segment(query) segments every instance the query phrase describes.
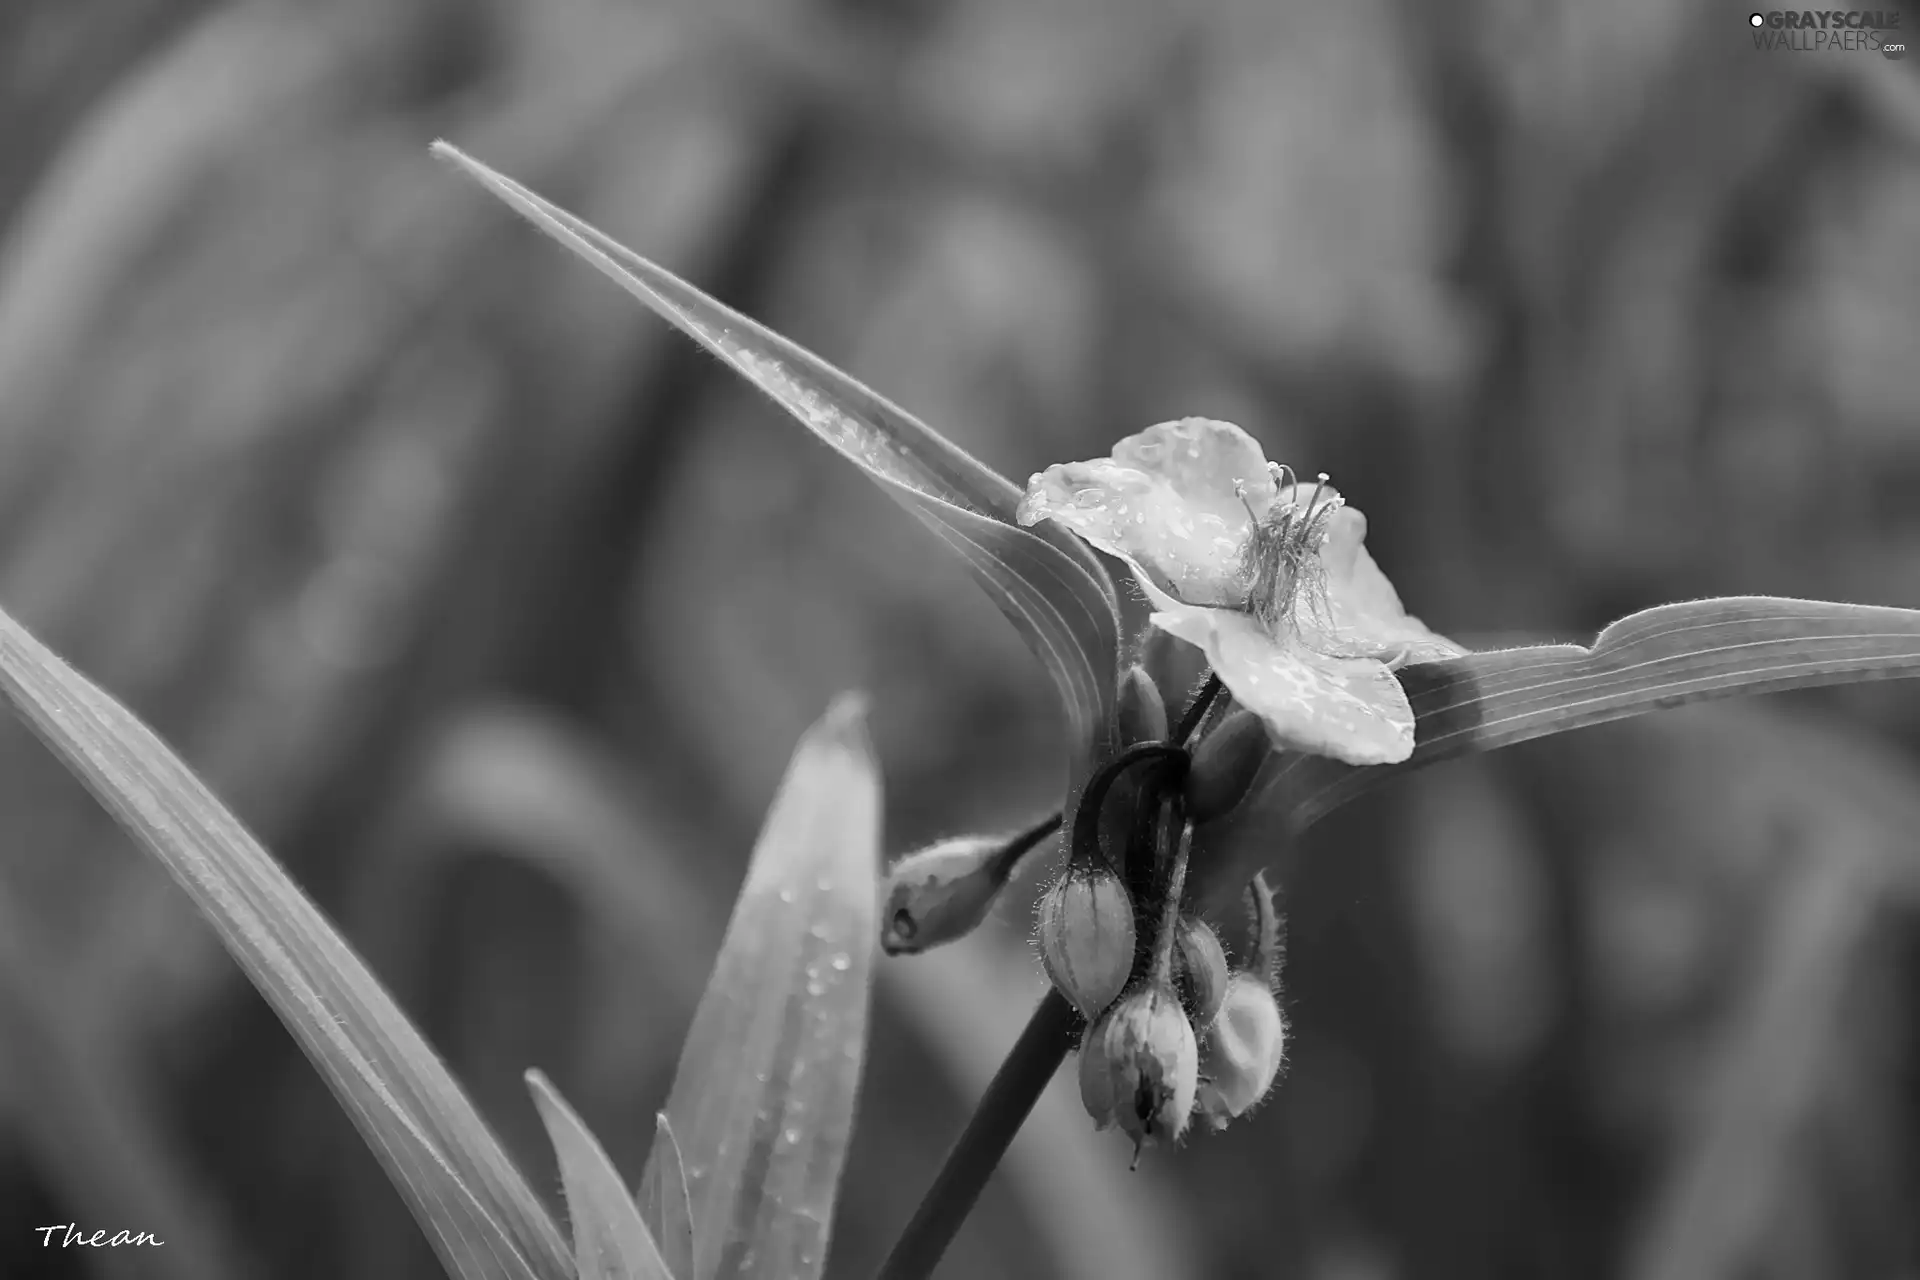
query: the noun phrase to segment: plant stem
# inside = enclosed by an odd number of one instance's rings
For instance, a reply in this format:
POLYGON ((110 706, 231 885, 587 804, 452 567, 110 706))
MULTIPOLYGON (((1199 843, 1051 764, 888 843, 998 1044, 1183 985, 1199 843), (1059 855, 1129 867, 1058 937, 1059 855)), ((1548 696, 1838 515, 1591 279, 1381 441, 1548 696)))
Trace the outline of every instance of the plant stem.
POLYGON ((978 1107, 902 1235, 877 1273, 877 1280, 926 1280, 942 1257, 1024 1121, 1067 1054, 1079 1016, 1064 997, 1050 989, 988 1087, 978 1107))
POLYGON ((1057 811, 1039 823, 1018 835, 996 856, 993 874, 1002 882, 1009 878, 1022 858, 1061 827, 1064 813, 1057 811))
POLYGON ((1222 683, 1217 673, 1209 670, 1207 678, 1183 715, 1171 739, 1175 745, 1184 745, 1201 724, 1222 690, 1222 683))
POLYGON ((1172 981, 1172 954, 1187 877, 1192 837, 1192 824, 1182 818, 1176 801, 1170 797, 1163 802, 1160 816, 1162 841, 1168 839, 1170 828, 1177 822, 1181 826, 1169 870, 1153 970, 1156 981, 1170 986, 1172 981))
POLYGON ((1115 782, 1132 767, 1146 761, 1161 761, 1177 769, 1176 779, 1183 779, 1191 759, 1184 750, 1166 743, 1148 742, 1129 747, 1100 768, 1088 782, 1081 795, 1069 837, 1069 856, 1077 865, 1088 866, 1097 862, 1112 868, 1117 866, 1102 846, 1099 834, 1099 817, 1115 782))

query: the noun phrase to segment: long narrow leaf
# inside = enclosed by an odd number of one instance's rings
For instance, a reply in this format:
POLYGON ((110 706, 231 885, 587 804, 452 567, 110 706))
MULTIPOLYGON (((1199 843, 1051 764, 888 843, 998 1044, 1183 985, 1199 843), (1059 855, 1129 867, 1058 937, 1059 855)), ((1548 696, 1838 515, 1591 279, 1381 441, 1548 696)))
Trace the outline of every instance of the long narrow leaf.
POLYGON ((813 433, 859 467, 963 556, 995 602, 1046 666, 1062 699, 1076 756, 1070 765, 1073 780, 1084 777, 1092 754, 1107 750, 1117 667, 1119 621, 1115 590, 1104 568, 1081 541, 1049 522, 1035 532, 1012 523, 1021 493, 1011 482, 844 372, 626 248, 599 230, 443 141, 433 151, 463 169, 502 200, 759 387, 813 433))
POLYGON ((1270 858, 1285 839, 1372 786, 1402 772, 1470 752, 1494 750, 1526 740, 1704 700, 1920 674, 1920 610, 1768 597, 1728 597, 1663 605, 1631 615, 1604 628, 1592 646, 1554 645, 1491 651, 1408 667, 1400 673, 1416 716, 1416 749, 1405 764, 1357 768, 1319 757, 1275 756, 1264 772, 1256 799, 1216 824, 1205 836, 1213 855, 1201 874, 1208 897, 1228 896, 1270 858))
POLYGON ((572 1272, 562 1239, 545 1210, 448 1072, 356 955, 258 843, 162 741, 117 702, 74 671, 6 614, 0 612, 0 688, 14 708, 99 800, 186 890, 309 1056, 407 1201, 449 1273, 464 1280, 558 1280, 572 1272))
MULTIPOLYGON (((877 939, 880 791, 859 701, 843 697, 804 737, 768 814, 710 981, 685 1042, 666 1112, 683 1149, 699 1265, 692 1280, 814 1280, 821 1272, 866 1049, 874 946, 877 939)), ((641 1183, 644 1188, 668 1176, 669 1147, 656 1142, 641 1183)))
POLYGON ((541 1072, 527 1071, 526 1079, 556 1153, 572 1227, 578 1280, 675 1280, 610 1158, 588 1128, 541 1072))

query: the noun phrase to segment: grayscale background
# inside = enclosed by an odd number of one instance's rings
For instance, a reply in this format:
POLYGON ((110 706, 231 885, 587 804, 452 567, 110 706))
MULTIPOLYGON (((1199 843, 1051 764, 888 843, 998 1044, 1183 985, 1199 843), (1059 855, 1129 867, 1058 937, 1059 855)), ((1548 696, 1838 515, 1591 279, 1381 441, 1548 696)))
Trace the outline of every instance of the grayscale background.
MULTIPOLYGON (((8 0, 0 6, 0 603, 155 724, 219 788, 366 955, 545 1191, 559 1185, 520 1071, 540 1065, 636 1172, 759 819, 798 735, 840 689, 868 689, 887 783, 887 847, 1033 819, 1057 788, 1062 733, 1047 680, 959 564, 870 483, 618 291, 426 153, 444 135, 862 377, 1016 479, 1172 416, 1234 419, 1301 472, 1331 471, 1414 613, 1463 642, 1586 637, 1624 612, 1675 598, 1765 592, 1920 607, 1920 58, 1757 51, 1740 4, 1489 0, 473 0, 8 0)), ((1896 682, 1686 710, 1446 765, 1384 788, 1315 829, 1289 880, 1291 1073, 1258 1119, 1127 1172, 1124 1141, 1091 1132, 1064 1077, 952 1253, 943 1276, 1115 1280, 1853 1280, 1920 1276, 1917 886, 1920 882, 1920 689, 1896 682)), ((0 1276, 220 1280, 438 1275, 419 1231, 305 1060, 184 899, 16 724, 0 725, 0 1276), (33 1228, 62 1221, 160 1234, 161 1251, 42 1250, 33 1228)), ((1030 886, 951 952, 881 966, 875 1035, 829 1274, 870 1274, 1031 1006, 1030 886)))

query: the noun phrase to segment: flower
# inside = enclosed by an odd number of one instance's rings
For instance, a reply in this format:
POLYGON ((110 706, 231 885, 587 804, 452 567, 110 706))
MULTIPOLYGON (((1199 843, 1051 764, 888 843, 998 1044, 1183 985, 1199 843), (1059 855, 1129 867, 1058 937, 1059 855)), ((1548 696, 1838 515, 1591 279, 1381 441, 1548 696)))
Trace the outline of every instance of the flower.
POLYGON ((1455 656, 1464 651, 1407 614, 1391 584, 1363 547, 1367 521, 1324 482, 1297 485, 1289 469, 1267 461, 1259 444, 1238 426, 1199 417, 1153 426, 1116 444, 1111 457, 1055 465, 1032 476, 1017 516, 1023 526, 1054 518, 1097 548, 1128 563, 1153 607, 1152 624, 1202 649, 1235 701, 1260 716, 1277 746, 1363 765, 1403 762, 1414 749, 1414 716, 1393 669, 1402 663, 1455 656))

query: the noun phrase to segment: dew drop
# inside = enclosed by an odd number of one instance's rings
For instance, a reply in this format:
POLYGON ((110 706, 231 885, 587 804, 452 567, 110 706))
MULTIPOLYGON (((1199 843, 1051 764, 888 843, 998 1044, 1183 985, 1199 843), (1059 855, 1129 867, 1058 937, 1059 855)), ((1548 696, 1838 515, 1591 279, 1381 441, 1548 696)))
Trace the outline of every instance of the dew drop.
POLYGON ((829 961, 831 968, 838 972, 846 972, 850 967, 851 961, 849 956, 844 953, 836 953, 829 961))

